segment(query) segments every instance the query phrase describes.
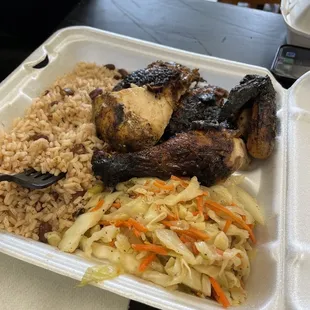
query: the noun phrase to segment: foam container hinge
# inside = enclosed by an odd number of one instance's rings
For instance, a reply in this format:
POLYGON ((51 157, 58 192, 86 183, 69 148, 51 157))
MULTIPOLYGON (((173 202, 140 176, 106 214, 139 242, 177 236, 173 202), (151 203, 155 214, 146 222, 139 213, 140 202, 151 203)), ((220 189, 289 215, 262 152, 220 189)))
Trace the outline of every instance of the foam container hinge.
MULTIPOLYGON (((246 172, 246 188, 251 194, 255 195, 265 211, 266 224, 256 229, 257 240, 257 254, 252 266, 251 274, 247 283, 248 297, 247 302, 238 308, 243 309, 303 309, 306 304, 310 304, 307 279, 310 275, 310 234, 307 234, 307 225, 310 221, 307 204, 310 200, 307 187, 310 165, 308 158, 310 151, 310 113, 307 104, 307 86, 310 82, 310 75, 306 76, 297 81, 291 91, 284 90, 267 69, 178 50, 86 27, 71 27, 58 31, 53 35, 31 55, 5 80, 0 85, 0 126, 9 127, 13 119, 22 115, 33 99, 40 94, 59 76, 71 70, 78 61, 95 62, 99 64, 113 63, 117 66, 129 70, 140 68, 157 59, 179 62, 190 67, 199 67, 202 75, 210 83, 229 89, 236 85, 245 74, 269 74, 277 92, 277 113, 279 124, 274 155, 268 160, 257 164, 255 169, 246 172), (44 68, 38 69, 32 68, 48 56, 48 63, 44 68)), ((50 246, 5 232, 0 232, 0 251, 4 253, 57 273, 79 280, 87 268, 97 262, 83 258, 82 254, 66 254, 50 246)), ((214 302, 178 292, 171 292, 153 284, 129 275, 123 275, 115 279, 107 281, 97 286, 115 293, 159 308, 188 310, 193 309, 209 310, 221 307, 214 302)))

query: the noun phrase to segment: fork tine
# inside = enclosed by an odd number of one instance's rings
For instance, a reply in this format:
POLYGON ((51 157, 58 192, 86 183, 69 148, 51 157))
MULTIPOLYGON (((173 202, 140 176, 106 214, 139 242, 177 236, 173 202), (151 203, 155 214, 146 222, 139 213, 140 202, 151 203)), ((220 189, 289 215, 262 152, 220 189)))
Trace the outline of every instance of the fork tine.
POLYGON ((31 175, 31 177, 35 178, 36 179, 42 177, 42 175, 45 175, 40 172, 36 172, 36 173, 31 175))
POLYGON ((38 171, 36 171, 32 172, 30 175, 29 173, 29 177, 36 178, 36 177, 41 175, 42 173, 38 171))
POLYGON ((49 174, 43 175, 45 176, 41 179, 45 181, 53 177, 55 177, 55 175, 51 174, 47 173, 49 174))
POLYGON ((34 169, 28 169, 30 170, 25 170, 24 173, 26 176, 29 176, 33 173, 37 171, 34 169))
POLYGON ((13 175, 6 175, 6 176, 5 180, 3 177, 3 180, 10 181, 12 181, 26 188, 33 189, 40 189, 45 188, 55 183, 61 179, 65 177, 66 173, 63 173, 63 172, 56 176, 52 174, 48 173, 44 173, 44 174, 33 169, 28 169, 30 170, 26 170, 22 173, 20 173, 13 175))

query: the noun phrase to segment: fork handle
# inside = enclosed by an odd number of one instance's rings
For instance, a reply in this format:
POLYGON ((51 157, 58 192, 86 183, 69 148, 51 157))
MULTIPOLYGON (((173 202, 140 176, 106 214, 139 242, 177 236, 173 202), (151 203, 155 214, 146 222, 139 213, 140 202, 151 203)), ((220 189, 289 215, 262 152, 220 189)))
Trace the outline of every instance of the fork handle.
POLYGON ((13 181, 13 175, 5 174, 0 174, 0 181, 13 181))

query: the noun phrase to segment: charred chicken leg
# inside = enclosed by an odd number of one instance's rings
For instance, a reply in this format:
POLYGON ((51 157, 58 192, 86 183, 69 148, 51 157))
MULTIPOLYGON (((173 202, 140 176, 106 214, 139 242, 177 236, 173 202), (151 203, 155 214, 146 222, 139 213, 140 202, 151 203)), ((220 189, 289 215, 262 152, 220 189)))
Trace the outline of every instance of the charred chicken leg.
POLYGON ((248 161, 246 149, 243 140, 234 137, 234 132, 224 130, 220 131, 212 129, 206 132, 198 131, 192 131, 178 134, 174 137, 163 143, 138 152, 122 154, 108 154, 103 151, 99 151, 95 152, 92 159, 92 163, 94 174, 101 177, 102 181, 109 186, 113 186, 118 183, 129 179, 133 177, 156 177, 164 179, 168 178, 172 175, 181 176, 196 176, 202 184, 209 186, 224 180, 248 161))

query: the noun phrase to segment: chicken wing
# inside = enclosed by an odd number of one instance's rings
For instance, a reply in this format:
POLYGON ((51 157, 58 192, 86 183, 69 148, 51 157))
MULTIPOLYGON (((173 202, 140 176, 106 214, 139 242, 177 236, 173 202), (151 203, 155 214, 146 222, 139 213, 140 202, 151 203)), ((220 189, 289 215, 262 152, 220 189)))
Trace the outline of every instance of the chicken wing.
POLYGON ((211 129, 206 132, 192 131, 178 134, 174 137, 163 143, 139 152, 112 155, 101 151, 96 151, 93 156, 92 161, 92 165, 94 174, 101 177, 102 181, 109 186, 113 186, 118 183, 129 179, 133 177, 158 177, 163 179, 168 178, 172 175, 189 177, 196 176, 202 184, 209 186, 224 180, 248 161, 246 149, 243 140, 234 137, 234 132, 226 130, 220 131, 211 129))
POLYGON ((266 159, 271 155, 275 145, 276 127, 276 112, 275 91, 273 87, 271 79, 267 76, 250 75, 246 75, 237 86, 232 89, 226 102, 220 112, 220 121, 230 119, 236 121, 244 138, 247 142, 247 149, 250 155, 258 159, 266 159))
POLYGON ((249 128, 247 140, 247 149, 250 155, 258 159, 265 159, 269 157, 272 153, 275 145, 276 129, 276 111, 275 96, 275 92, 270 91, 261 94, 255 99, 253 105, 251 113, 251 118, 249 124, 249 128))

